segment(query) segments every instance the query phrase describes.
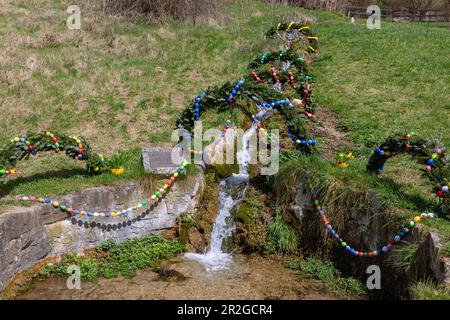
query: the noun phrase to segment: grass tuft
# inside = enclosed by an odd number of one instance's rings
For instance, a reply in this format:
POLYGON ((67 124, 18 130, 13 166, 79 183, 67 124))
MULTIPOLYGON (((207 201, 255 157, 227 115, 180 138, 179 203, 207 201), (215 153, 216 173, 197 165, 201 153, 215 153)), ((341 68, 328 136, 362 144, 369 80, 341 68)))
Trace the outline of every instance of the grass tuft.
POLYGON ((450 292, 442 288, 438 288, 434 282, 430 280, 425 280, 427 281, 418 282, 410 286, 409 291, 410 289, 411 298, 414 300, 450 300, 450 292))
POLYGON ((278 253, 291 254, 297 251, 298 247, 298 237, 297 233, 295 229, 287 225, 284 220, 284 211, 280 210, 276 210, 276 214, 274 218, 268 225, 266 242, 264 243, 263 253, 267 255, 278 253))

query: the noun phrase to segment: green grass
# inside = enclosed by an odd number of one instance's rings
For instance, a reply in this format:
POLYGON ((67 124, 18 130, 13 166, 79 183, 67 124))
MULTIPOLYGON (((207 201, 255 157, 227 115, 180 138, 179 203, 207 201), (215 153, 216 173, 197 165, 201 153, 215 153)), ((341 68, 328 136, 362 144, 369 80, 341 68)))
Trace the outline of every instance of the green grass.
POLYGON ((446 242, 442 244, 440 252, 444 255, 448 257, 450 257, 450 242, 448 241, 446 241, 446 242))
POLYGON ((435 283, 429 280, 425 281, 419 282, 410 286, 410 293, 413 300, 450 300, 450 295, 449 291, 441 288, 436 287, 435 283))
POLYGON ((160 261, 174 256, 184 251, 184 246, 174 240, 166 240, 159 236, 144 236, 144 237, 133 239, 128 239, 119 244, 110 239, 102 243, 97 247, 83 256, 79 256, 72 254, 68 254, 62 257, 61 261, 55 264, 45 266, 42 271, 42 275, 47 278, 52 277, 68 277, 67 268, 71 265, 80 266, 81 276, 82 280, 95 281, 100 277, 111 278, 121 275, 127 278, 131 278, 137 269, 151 268, 155 269, 159 267, 160 261))
POLYGON ((364 296, 366 292, 365 288, 359 280, 351 277, 343 277, 339 270, 329 261, 325 261, 314 258, 307 258, 306 260, 294 261, 289 261, 285 264, 288 268, 300 271, 302 275, 314 278, 319 280, 327 285, 331 292, 347 294, 353 296, 364 296))
POLYGON ((322 20, 316 29, 320 39, 321 60, 314 65, 314 73, 316 77, 315 94, 320 104, 329 107, 341 117, 339 128, 350 131, 350 138, 361 152, 368 154, 385 137, 398 130, 415 131, 421 135, 442 135, 447 145, 450 141, 447 131, 449 125, 450 103, 450 79, 443 71, 449 69, 448 49, 450 45, 450 30, 441 28, 440 25, 431 25, 429 30, 426 24, 414 23, 403 24, 383 23, 381 30, 368 30, 363 22, 352 26, 347 19, 333 19, 333 21, 322 20))

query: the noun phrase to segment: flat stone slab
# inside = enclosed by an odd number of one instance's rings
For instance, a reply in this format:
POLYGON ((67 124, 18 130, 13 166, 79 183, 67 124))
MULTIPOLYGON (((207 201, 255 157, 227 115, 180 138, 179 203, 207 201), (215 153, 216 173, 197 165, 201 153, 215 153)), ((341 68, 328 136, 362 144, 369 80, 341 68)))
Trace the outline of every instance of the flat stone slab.
POLYGON ((173 174, 176 170, 183 162, 182 157, 182 149, 180 148, 149 147, 144 147, 146 148, 142 148, 142 157, 144 169, 146 172, 150 172, 155 174, 164 175, 169 175, 173 174))

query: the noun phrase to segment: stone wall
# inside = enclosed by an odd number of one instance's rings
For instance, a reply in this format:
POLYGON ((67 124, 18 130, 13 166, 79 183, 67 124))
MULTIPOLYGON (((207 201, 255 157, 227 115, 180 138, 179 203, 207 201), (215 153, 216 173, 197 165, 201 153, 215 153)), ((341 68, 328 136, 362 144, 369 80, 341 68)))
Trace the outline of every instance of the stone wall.
MULTIPOLYGON (((95 246, 103 241, 112 238, 119 241, 129 238, 142 236, 151 233, 159 233, 164 230, 174 227, 178 216, 183 213, 193 213, 203 186, 203 178, 201 173, 194 178, 175 184, 165 198, 147 215, 140 220, 128 227, 108 232, 97 228, 87 228, 74 225, 66 215, 48 205, 37 204, 30 207, 14 207, 5 212, 0 214, 0 290, 4 289, 15 274, 30 267, 43 258, 60 255, 71 252, 76 253, 81 253, 87 248, 95 246)), ((137 203, 145 197, 142 189, 138 184, 131 183, 112 187, 100 187, 88 189, 80 193, 66 196, 61 199, 63 203, 80 210, 86 209, 102 211, 122 209, 137 203)), ((116 223, 124 220, 125 218, 114 217, 116 218, 94 218, 101 222, 116 223)), ((136 215, 142 213, 138 210, 130 214, 129 219, 136 215)))

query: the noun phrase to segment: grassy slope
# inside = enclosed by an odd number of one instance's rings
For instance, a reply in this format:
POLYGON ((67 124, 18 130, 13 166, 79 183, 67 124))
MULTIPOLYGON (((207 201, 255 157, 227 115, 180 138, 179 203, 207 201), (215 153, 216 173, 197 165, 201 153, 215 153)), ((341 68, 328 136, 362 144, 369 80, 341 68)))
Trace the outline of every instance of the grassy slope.
MULTIPOLYGON (((119 148, 125 149, 150 143, 170 143, 170 134, 176 117, 187 101, 207 86, 239 78, 249 61, 267 48, 262 34, 275 22, 289 15, 304 13, 319 17, 316 30, 320 38, 320 60, 312 67, 316 82, 313 87, 319 105, 329 107, 340 116, 340 129, 351 131, 350 137, 361 160, 361 169, 374 145, 390 133, 400 129, 413 130, 421 134, 443 134, 448 145, 448 123, 450 87, 448 51, 450 44, 450 32, 439 25, 409 24, 383 24, 381 30, 368 31, 363 22, 353 26, 343 17, 328 13, 321 13, 251 1, 241 1, 223 8, 229 19, 222 25, 181 26, 176 23, 160 27, 143 23, 131 23, 119 18, 112 18, 82 10, 82 31, 70 31, 65 28, 67 1, 9 1, 0 11, 0 105, 2 114, 0 140, 4 141, 19 133, 47 128, 86 135, 97 149, 108 155, 119 148)), ((107 175, 92 178, 80 176, 80 164, 52 155, 41 160, 18 165, 22 179, 6 187, 7 193, 67 193, 89 185, 114 183, 117 178, 107 175), (57 169, 51 178, 35 173, 57 169)), ((416 176, 414 164, 399 158, 390 163, 384 175, 395 179, 405 169, 412 175, 402 175, 403 189, 413 193, 428 189, 428 184, 416 176)), ((142 173, 136 164, 140 159, 135 151, 129 163, 128 175, 119 179, 130 179, 142 173)), ((211 115, 207 116, 211 121, 221 123, 211 115)))

